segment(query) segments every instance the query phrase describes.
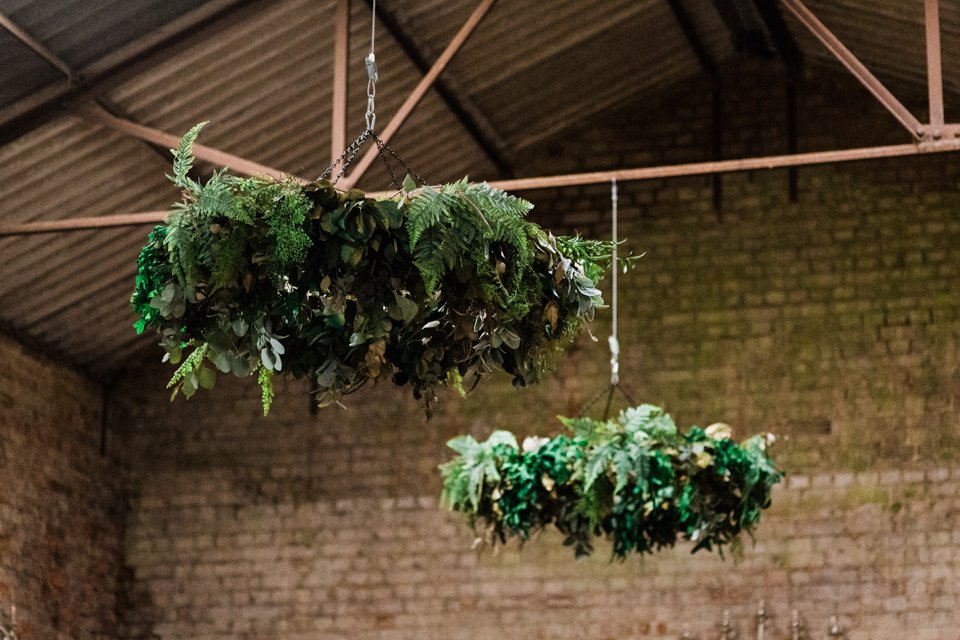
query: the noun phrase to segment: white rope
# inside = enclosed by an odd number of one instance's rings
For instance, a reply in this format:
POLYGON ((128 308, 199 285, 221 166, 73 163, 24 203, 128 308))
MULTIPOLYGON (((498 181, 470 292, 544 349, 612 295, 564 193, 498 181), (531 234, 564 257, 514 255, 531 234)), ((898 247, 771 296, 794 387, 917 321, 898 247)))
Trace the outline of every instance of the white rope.
POLYGON ((371 11, 372 15, 371 24, 371 46, 370 53, 372 56, 375 52, 375 38, 376 16, 376 0, 372 0, 372 6, 371 11))
POLYGON ((371 27, 370 52, 366 58, 365 63, 368 75, 368 85, 367 90, 368 100, 367 111, 365 115, 366 126, 367 130, 372 131, 375 127, 376 119, 375 108, 376 83, 378 80, 378 72, 375 55, 376 8, 376 0, 373 0, 371 10, 371 27))
POLYGON ((620 348, 618 338, 618 242, 618 193, 617 180, 613 177, 611 184, 612 230, 612 238, 613 244, 611 264, 612 272, 612 294, 611 298, 612 316, 612 330, 608 340, 611 356, 610 362, 611 366, 610 384, 616 386, 619 382, 619 356, 620 348))

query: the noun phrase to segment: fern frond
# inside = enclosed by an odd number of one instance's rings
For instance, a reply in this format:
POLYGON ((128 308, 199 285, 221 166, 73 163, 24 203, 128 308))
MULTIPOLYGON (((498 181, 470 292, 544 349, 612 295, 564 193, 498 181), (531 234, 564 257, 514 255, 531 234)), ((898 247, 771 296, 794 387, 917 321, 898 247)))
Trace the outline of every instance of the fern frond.
POLYGON ((234 177, 225 174, 226 169, 224 168, 215 172, 206 184, 202 185, 196 195, 195 210, 200 217, 207 218, 218 216, 230 217, 230 213, 234 207, 235 198, 233 192, 234 177))
POLYGON ((196 194, 201 186, 187 175, 192 168, 194 160, 192 151, 193 145, 201 130, 209 122, 205 121, 193 126, 180 140, 178 147, 170 150, 173 155, 173 175, 168 177, 176 186, 196 194))

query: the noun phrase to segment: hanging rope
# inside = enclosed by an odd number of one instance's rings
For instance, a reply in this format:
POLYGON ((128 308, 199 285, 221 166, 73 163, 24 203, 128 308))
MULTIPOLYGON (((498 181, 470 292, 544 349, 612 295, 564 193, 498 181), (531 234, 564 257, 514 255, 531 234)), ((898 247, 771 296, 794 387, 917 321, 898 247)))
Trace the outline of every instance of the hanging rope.
POLYGON ((371 132, 374 130, 376 121, 375 108, 376 83, 378 80, 378 71, 376 63, 375 50, 376 14, 376 0, 373 0, 371 11, 371 28, 370 51, 365 61, 368 77, 367 95, 368 99, 367 107, 367 111, 365 115, 366 129, 371 132))
POLYGON ((618 210, 618 194, 617 179, 613 178, 611 184, 612 232, 612 239, 613 245, 611 262, 612 276, 612 294, 611 298, 612 314, 612 329, 608 341, 611 357, 610 361, 611 367, 610 383, 612 387, 619 384, 619 356, 620 348, 618 338, 618 210))
POLYGON ((619 361, 620 347, 618 337, 618 274, 619 270, 618 255, 618 205, 619 201, 617 181, 614 177, 611 181, 611 190, 612 238, 613 246, 611 258, 612 279, 611 284, 611 308, 612 316, 611 335, 607 338, 610 352, 610 382, 608 388, 599 392, 583 406, 580 415, 584 416, 605 394, 607 398, 602 416, 602 420, 608 419, 614 395, 618 391, 631 405, 635 404, 625 389, 620 385, 619 368, 619 361))
POLYGON ((375 52, 376 24, 376 0, 372 0, 371 12, 370 52, 364 60, 368 76, 367 95, 367 109, 365 115, 366 128, 320 176, 318 180, 328 178, 339 165, 339 169, 329 182, 336 184, 346 171, 367 141, 371 139, 376 143, 378 154, 390 177, 392 185, 399 191, 403 191, 403 187, 394 170, 389 157, 393 157, 420 186, 426 186, 424 179, 410 168, 404 160, 384 141, 375 132, 376 118, 375 107, 376 87, 379 77, 375 52))

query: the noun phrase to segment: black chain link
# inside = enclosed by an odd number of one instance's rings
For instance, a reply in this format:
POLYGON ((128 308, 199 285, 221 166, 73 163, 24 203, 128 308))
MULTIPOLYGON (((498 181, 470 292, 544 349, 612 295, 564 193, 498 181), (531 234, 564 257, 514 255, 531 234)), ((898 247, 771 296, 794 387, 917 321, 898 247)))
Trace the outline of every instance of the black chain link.
POLYGON ((601 420, 607 421, 615 392, 619 391, 625 400, 632 406, 636 404, 630 394, 619 384, 611 384, 605 389, 600 390, 585 403, 582 406, 578 417, 587 417, 588 413, 597 402, 606 395, 606 401, 604 411, 601 420))
POLYGON ((367 129, 356 138, 332 164, 319 175, 318 181, 328 177, 339 165, 339 172, 329 181, 335 185, 344 174, 368 139, 373 139, 377 147, 379 157, 388 171, 393 185, 399 190, 403 188, 394 171, 387 154, 393 157, 420 186, 426 186, 426 182, 419 174, 412 170, 406 162, 385 142, 371 129, 367 129))
POLYGON ((375 135, 372 130, 367 129, 357 137, 329 167, 323 171, 317 179, 317 181, 321 180, 332 174, 333 170, 339 165, 340 169, 336 176, 330 182, 335 185, 343 175, 367 140, 371 135, 375 135))
POLYGON ((403 159, 386 143, 374 133, 371 134, 378 148, 378 152, 391 177, 393 184, 397 189, 402 190, 402 186, 398 181, 389 160, 384 153, 384 151, 388 152, 404 169, 407 175, 409 175, 421 186, 426 186, 426 183, 420 175, 411 169, 403 159))

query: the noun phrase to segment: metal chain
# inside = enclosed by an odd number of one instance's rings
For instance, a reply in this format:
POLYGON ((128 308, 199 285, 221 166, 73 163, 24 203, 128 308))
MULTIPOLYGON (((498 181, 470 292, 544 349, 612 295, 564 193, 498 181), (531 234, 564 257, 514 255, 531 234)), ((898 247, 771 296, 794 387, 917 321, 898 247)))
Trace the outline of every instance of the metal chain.
POLYGON ((10 615, 8 619, 4 620, 4 616, 0 615, 0 640, 18 640, 18 636, 16 630, 17 626, 16 613, 16 606, 10 606, 10 615))
POLYGON ((317 178, 318 181, 323 179, 330 175, 337 166, 340 165, 340 170, 330 182, 335 185, 343 175, 367 140, 373 134, 372 130, 367 129, 345 149, 343 153, 317 178))
POLYGON ((402 185, 399 184, 388 159, 384 154, 384 150, 390 154, 404 169, 420 186, 425 186, 426 182, 419 174, 412 170, 406 162, 385 142, 375 133, 371 132, 372 137, 377 145, 380 156, 387 168, 390 174, 394 184, 398 189, 402 189, 402 185))
POLYGON ((368 99, 367 108, 365 115, 366 129, 317 179, 321 180, 329 176, 339 164, 340 169, 330 182, 335 185, 346 171, 367 140, 372 137, 376 144, 378 153, 390 176, 392 184, 399 190, 403 188, 394 171, 387 154, 392 157, 423 187, 426 183, 422 177, 411 169, 403 159, 386 144, 375 132, 376 117, 375 110, 376 83, 379 79, 375 55, 376 17, 376 0, 373 0, 371 10, 371 26, 370 51, 365 60, 368 77, 367 95, 368 99))

